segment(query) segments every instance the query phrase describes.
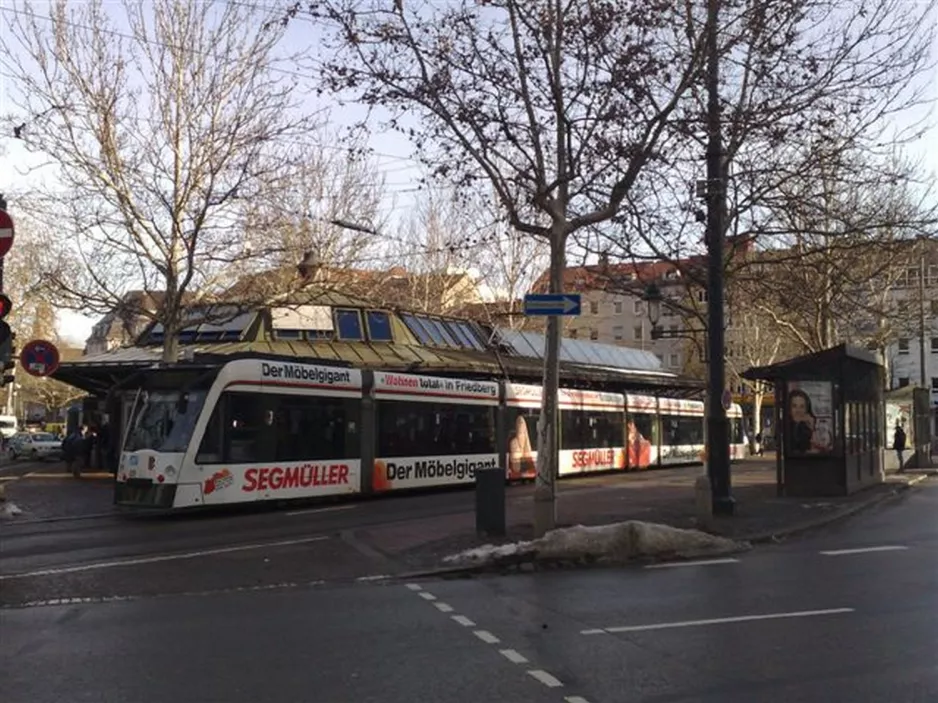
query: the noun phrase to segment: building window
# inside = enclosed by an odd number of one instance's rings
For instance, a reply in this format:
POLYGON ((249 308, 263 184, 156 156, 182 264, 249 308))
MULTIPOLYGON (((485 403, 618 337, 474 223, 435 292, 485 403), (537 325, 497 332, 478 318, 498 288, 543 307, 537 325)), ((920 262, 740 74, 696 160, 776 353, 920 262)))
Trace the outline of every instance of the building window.
POLYGON ((670 325, 669 326, 669 331, 673 333, 677 333, 679 328, 677 324, 672 324, 670 325))
POLYGON ((898 380, 899 389, 900 388, 906 387, 910 385, 910 381, 909 377, 900 377, 898 380))
POLYGON ((633 329, 633 339, 636 341, 643 341, 643 331, 644 331, 642 326, 635 326, 633 329))
POLYGON ((702 303, 706 303, 708 299, 707 291, 702 290, 697 292, 697 300, 702 303))
POLYGON ((620 326, 614 326, 613 329, 613 336, 615 341, 622 341, 624 338, 624 327, 620 326))
POLYGON ((660 353, 656 353, 655 355, 659 362, 659 363, 663 365, 665 360, 664 355, 660 353))
POLYGON ((902 338, 898 340, 898 354, 906 355, 910 353, 910 340, 906 338, 902 338))
POLYGON ((599 335, 598 334, 598 330, 594 329, 590 329, 590 339, 596 341, 594 340, 598 340, 599 335))
POLYGON ((931 347, 931 353, 936 354, 938 354, 938 337, 933 337, 932 336, 930 345, 931 347))
POLYGON ((615 301, 614 304, 614 313, 618 315, 623 313, 623 305, 622 301, 615 301))
POLYGON ((335 326, 338 331, 339 338, 343 340, 361 341, 363 339, 361 319, 358 310, 344 309, 339 309, 335 311, 335 326))
POLYGON ((596 301, 590 301, 589 307, 591 315, 597 315, 599 312, 599 303, 596 301))
POLYGON ((938 392, 938 377, 933 377, 931 380, 931 388, 932 392, 938 392))
POLYGON ((927 285, 931 286, 938 285, 938 266, 929 266, 928 271, 927 285))
POLYGON ((642 315, 642 300, 635 300, 633 303, 633 308, 634 314, 638 315, 642 315))
POLYGON ((672 353, 669 357, 669 365, 674 368, 679 367, 680 365, 680 355, 677 353, 672 353))
POLYGON ((934 316, 938 316, 938 299, 934 300, 930 301, 931 314, 934 316))
POLYGON ((370 310, 366 314, 366 319, 370 341, 384 341, 388 342, 393 341, 390 318, 387 312, 370 310))

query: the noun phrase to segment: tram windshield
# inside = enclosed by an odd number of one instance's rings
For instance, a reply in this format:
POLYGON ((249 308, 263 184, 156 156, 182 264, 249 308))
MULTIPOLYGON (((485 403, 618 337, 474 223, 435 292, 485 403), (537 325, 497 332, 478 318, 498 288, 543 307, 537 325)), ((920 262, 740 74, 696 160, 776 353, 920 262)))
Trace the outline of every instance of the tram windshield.
POLYGON ((186 450, 205 400, 206 391, 152 391, 143 393, 137 401, 131 426, 124 449, 128 451, 151 450, 163 452, 182 452, 186 450))

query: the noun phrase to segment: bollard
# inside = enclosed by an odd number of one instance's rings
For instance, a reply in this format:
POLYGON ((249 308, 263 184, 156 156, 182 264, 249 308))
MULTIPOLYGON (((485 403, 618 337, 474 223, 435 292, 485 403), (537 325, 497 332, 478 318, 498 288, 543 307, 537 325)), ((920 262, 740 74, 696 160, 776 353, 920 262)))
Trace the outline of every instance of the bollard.
POLYGON ((501 466, 489 469, 476 470, 475 475, 476 499, 475 509, 476 513, 476 528, 479 535, 492 536, 504 536, 506 532, 506 503, 505 494, 506 472, 501 466))
POLYGON ((712 524, 712 501, 711 486, 708 474, 704 473, 697 478, 694 485, 696 514, 697 518, 697 526, 701 529, 708 529, 712 524))

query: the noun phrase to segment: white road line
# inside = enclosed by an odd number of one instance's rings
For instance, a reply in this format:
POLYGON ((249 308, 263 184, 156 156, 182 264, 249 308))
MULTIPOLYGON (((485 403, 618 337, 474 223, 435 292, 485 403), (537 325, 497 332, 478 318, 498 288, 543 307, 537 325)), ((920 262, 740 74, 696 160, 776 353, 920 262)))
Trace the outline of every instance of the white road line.
POLYGON ((778 619, 784 619, 850 613, 854 612, 854 608, 837 608, 833 609, 779 613, 711 619, 629 626, 618 626, 599 629, 582 630, 581 635, 589 635, 605 633, 618 633, 690 627, 778 619))
POLYGON ((818 552, 822 555, 831 556, 837 556, 876 552, 897 551, 908 550, 907 546, 890 545, 892 546, 881 546, 849 549, 822 551, 818 552))
POLYGON ((501 654, 514 664, 525 664, 529 661, 522 655, 513 649, 503 649, 499 650, 501 654))
POLYGON ((384 580, 391 578, 391 575, 374 575, 357 577, 356 581, 362 582, 366 582, 384 580))
POLYGON ((409 583, 405 585, 409 590, 417 592, 422 590, 422 586, 418 584, 414 583, 409 583))
POLYGON ((330 507, 315 508, 286 512, 285 516, 298 516, 311 514, 341 511, 355 509, 359 506, 351 503, 350 505, 328 506, 330 507))
POLYGON ((435 601, 437 597, 427 591, 422 591, 417 594, 425 600, 430 601, 435 601))
POLYGON ((563 699, 567 703, 589 703, 588 700, 580 696, 568 696, 563 699))
POLYGON ((453 611, 453 607, 443 602, 437 602, 433 604, 437 609, 444 613, 449 613, 453 611))
POLYGON ((500 642, 499 638, 494 635, 490 632, 486 630, 475 630, 473 633, 474 635, 484 642, 488 644, 496 644, 500 642))
POLYGON ((0 581, 42 576, 82 572, 125 566, 139 565, 197 558, 236 552, 310 543, 329 539, 328 535, 304 538, 217 548, 174 554, 145 557, 47 569, 21 573, 0 575, 0 581))
POLYGON ((739 560, 734 558, 726 558, 724 559, 701 560, 663 563, 646 565, 645 569, 657 569, 683 567, 689 567, 739 563, 739 560))
POLYGON ((529 670, 527 673, 531 676, 550 688, 562 687, 563 685, 561 681, 553 676, 549 673, 543 670, 529 670))
POLYGON ((450 617, 456 622, 461 625, 465 627, 475 627, 475 622, 465 616, 461 615, 454 615, 450 617))

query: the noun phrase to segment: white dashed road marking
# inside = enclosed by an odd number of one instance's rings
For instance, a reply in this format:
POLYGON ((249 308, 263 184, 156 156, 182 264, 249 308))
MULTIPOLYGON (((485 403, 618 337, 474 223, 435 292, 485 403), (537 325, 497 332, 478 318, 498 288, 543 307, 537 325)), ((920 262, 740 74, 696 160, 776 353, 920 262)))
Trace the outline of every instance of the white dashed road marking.
POLYGON ((561 687, 563 686, 562 682, 544 670, 528 670, 528 674, 545 685, 552 688, 561 687))
POLYGON ((694 561, 672 562, 668 563, 652 564, 645 566, 646 569, 660 569, 667 568, 688 567, 701 566, 718 565, 735 563, 739 563, 739 560, 734 558, 726 558, 724 559, 700 560, 694 561))
POLYGON ((500 642, 499 638, 494 635, 490 632, 486 630, 475 630, 473 633, 474 635, 484 642, 488 644, 495 644, 500 642))
POLYGON ((778 613, 687 621, 630 626, 620 626, 582 630, 581 635, 590 635, 608 633, 619 633, 702 626, 779 619, 797 618, 850 613, 854 612, 854 608, 839 608, 835 609, 778 613))
POLYGON ((891 545, 889 546, 881 546, 849 549, 822 551, 819 554, 827 556, 840 556, 876 552, 899 551, 908 550, 906 546, 891 545))
POLYGON ((528 660, 522 655, 513 649, 503 649, 499 650, 501 654, 513 663, 518 664, 523 664, 528 663, 528 660))
MULTIPOLYGON (((414 583, 408 583, 405 587, 427 601, 431 601, 438 610, 444 613, 449 613, 453 611, 453 607, 446 603, 437 600, 436 596, 429 592, 423 590, 422 586, 414 583)), ((550 688, 556 688, 563 687, 563 682, 544 669, 530 669, 525 672, 537 681, 550 688)), ((507 648, 498 650, 500 654, 510 662, 517 665, 524 665, 529 664, 529 660, 515 649, 507 648)), ((497 644, 501 642, 500 638, 488 630, 478 629, 473 631, 473 635, 486 644, 497 644)), ((449 615, 453 621, 464 627, 475 627, 476 623, 466 616, 459 614, 449 615)), ((580 696, 566 696, 564 699, 565 703, 590 703, 587 699, 580 696)), ((611 628, 607 630, 600 629, 588 631, 584 631, 584 634, 591 634, 617 631, 611 628)))

